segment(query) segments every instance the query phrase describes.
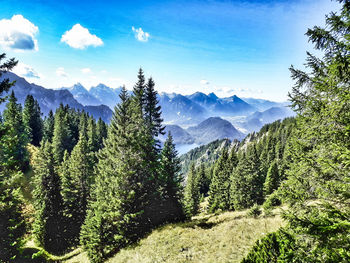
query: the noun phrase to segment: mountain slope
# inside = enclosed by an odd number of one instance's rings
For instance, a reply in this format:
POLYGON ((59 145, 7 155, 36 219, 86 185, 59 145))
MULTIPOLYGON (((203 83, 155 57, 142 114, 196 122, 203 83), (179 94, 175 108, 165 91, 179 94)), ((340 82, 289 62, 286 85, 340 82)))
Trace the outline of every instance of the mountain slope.
POLYGON ((179 126, 177 125, 166 125, 165 128, 165 134, 164 136, 160 136, 160 139, 163 143, 166 139, 169 131, 170 132, 176 145, 181 144, 190 144, 194 143, 194 138, 185 130, 179 126))
POLYGON ((78 83, 76 84, 75 84, 71 87, 63 87, 60 89, 67 89, 74 97, 78 102, 84 105, 100 105, 102 104, 100 100, 97 99, 97 98, 90 94, 88 90, 79 83, 78 83))
POLYGON ((187 131, 195 140, 196 144, 205 144, 210 142, 214 140, 227 138, 231 140, 238 139, 238 140, 243 138, 243 134, 236 129, 229 121, 221 119, 220 117, 210 117, 196 126, 188 128, 187 131))
MULTIPOLYGON (((84 106, 78 102, 68 90, 57 90, 47 89, 43 87, 33 84, 28 83, 25 79, 20 77, 13 73, 9 72, 3 74, 0 81, 8 77, 12 81, 16 81, 15 85, 11 88, 9 92, 14 91, 19 103, 23 105, 27 95, 31 94, 39 103, 41 110, 45 116, 51 110, 55 111, 61 103, 65 105, 68 104, 69 106, 78 110, 84 110, 92 115, 96 118, 101 117, 105 122, 109 122, 112 115, 112 111, 104 105, 96 106, 84 106)), ((0 105, 0 112, 4 109, 6 104, 4 103, 0 105)))
POLYGON ((98 86, 93 87, 89 90, 89 94, 94 97, 103 104, 106 105, 112 109, 117 105, 120 101, 119 95, 121 91, 121 88, 113 89, 103 84, 96 85, 98 86))

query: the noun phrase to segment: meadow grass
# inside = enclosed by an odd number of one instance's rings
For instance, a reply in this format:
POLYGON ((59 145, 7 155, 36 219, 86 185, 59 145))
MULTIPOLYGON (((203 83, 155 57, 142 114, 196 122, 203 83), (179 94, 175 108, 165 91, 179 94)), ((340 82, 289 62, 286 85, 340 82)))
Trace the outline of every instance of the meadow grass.
MULTIPOLYGON (((279 210, 275 209, 270 216, 261 216, 254 218, 247 215, 247 211, 226 212, 219 214, 208 214, 202 213, 188 222, 164 225, 156 229, 137 243, 127 248, 122 249, 114 256, 105 262, 110 263, 149 263, 166 262, 171 263, 198 262, 203 263, 210 262, 239 262, 247 253, 256 240, 271 232, 275 231, 281 227, 284 223, 280 216, 279 210)), ((70 263, 89 263, 86 254, 80 250, 72 251, 71 257, 63 262, 70 263)))

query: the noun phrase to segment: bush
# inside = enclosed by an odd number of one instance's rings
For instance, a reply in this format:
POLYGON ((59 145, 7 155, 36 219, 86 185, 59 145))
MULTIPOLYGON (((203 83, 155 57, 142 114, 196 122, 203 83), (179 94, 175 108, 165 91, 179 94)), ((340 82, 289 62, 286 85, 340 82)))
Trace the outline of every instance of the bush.
POLYGON ((256 204, 254 204, 250 209, 248 212, 248 215, 255 218, 259 216, 262 213, 259 206, 256 204))
POLYGON ((291 235, 285 232, 282 228, 281 230, 269 234, 257 241, 248 254, 240 263, 257 263, 255 262, 264 263, 290 262, 292 262, 293 258, 293 252, 295 244, 294 239, 291 235))

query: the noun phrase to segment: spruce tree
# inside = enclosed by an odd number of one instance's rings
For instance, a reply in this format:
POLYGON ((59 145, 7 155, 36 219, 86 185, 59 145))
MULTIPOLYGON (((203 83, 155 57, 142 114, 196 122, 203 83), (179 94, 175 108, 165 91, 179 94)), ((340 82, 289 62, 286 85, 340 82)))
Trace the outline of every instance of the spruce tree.
POLYGON ((86 217, 87 204, 90 196, 90 190, 93 178, 93 168, 94 166, 93 157, 88 145, 87 137, 82 129, 79 141, 73 150, 68 160, 68 152, 66 150, 60 174, 62 181, 62 194, 64 205, 65 216, 69 219, 69 224, 67 233, 70 244, 77 244, 81 227, 86 217))
POLYGON ((265 181, 263 188, 264 192, 265 197, 266 196, 270 194, 279 187, 279 173, 277 161, 275 159, 275 162, 274 160, 269 168, 265 181))
POLYGON ((161 209, 166 216, 164 221, 176 221, 184 219, 184 214, 182 206, 180 202, 183 197, 183 185, 182 187, 183 178, 180 172, 181 168, 180 166, 180 162, 170 131, 168 137, 164 144, 161 154, 161 160, 160 191, 162 200, 163 200, 161 209))
POLYGON ((99 118, 97 122, 96 128, 97 144, 97 148, 100 149, 103 147, 103 140, 106 139, 107 135, 107 126, 105 122, 100 118, 99 118))
POLYGON ((19 170, 24 172, 28 167, 28 154, 26 149, 26 145, 28 141, 27 137, 25 133, 25 128, 23 123, 22 114, 22 109, 21 105, 17 103, 17 100, 13 91, 12 91, 5 109, 3 114, 4 118, 4 125, 5 133, 2 138, 3 156, 4 159, 8 161, 5 164, 8 170, 16 171, 19 170))
MULTIPOLYGON (((9 123, 5 126, 3 119, 0 114, 0 249, 0 262, 9 262, 14 259, 18 254, 18 250, 22 244, 21 240, 25 232, 25 227, 24 220, 21 209, 22 204, 19 191, 13 183, 13 179, 22 175, 17 170, 19 167, 10 159, 12 150, 7 147, 16 146, 14 147, 20 146, 12 141, 16 138, 10 137, 15 134, 13 125, 17 122, 9 123)), ((1 97, 3 92, 7 92, 13 84, 7 79, 5 79, 0 82, 0 104, 6 100, 6 98, 1 97)), ((12 59, 0 65, 0 78, 2 73, 11 70, 18 62, 12 59)), ((5 58, 5 54, 0 54, 0 61, 5 58)))
POLYGON ((222 210, 228 210, 230 207, 230 177, 232 172, 231 165, 228 164, 228 150, 225 148, 221 156, 217 162, 214 169, 213 176, 210 186, 209 195, 209 212, 213 212, 219 209, 222 210))
POLYGON ((318 56, 307 53, 306 65, 308 72, 291 67, 291 74, 295 84, 290 95, 294 110, 298 112, 296 129, 289 152, 291 162, 287 171, 288 181, 281 186, 283 196, 290 204, 287 214, 290 230, 296 237, 295 259, 306 262, 350 262, 350 244, 349 240, 350 226, 349 222, 350 214, 349 196, 350 190, 350 135, 349 131, 350 123, 349 113, 350 105, 349 80, 350 79, 349 52, 350 45, 348 39, 350 31, 350 2, 338 0, 342 5, 340 11, 330 13, 326 18, 326 28, 316 26, 305 33, 318 51, 318 56))
POLYGON ((42 141, 43 133, 43 122, 41 118, 41 114, 40 107, 37 101, 37 100, 34 99, 32 95, 28 95, 26 98, 23 111, 23 120, 26 132, 28 136, 29 142, 35 146, 39 146, 41 139, 42 141))
POLYGON ((247 148, 246 152, 243 152, 243 154, 239 155, 239 161, 231 176, 230 192, 231 208, 236 209, 241 209, 248 208, 256 204, 262 204, 263 200, 263 189, 264 177, 260 170, 260 165, 255 143, 251 143, 247 148))
POLYGON ((210 179, 206 171, 204 163, 202 163, 199 168, 197 172, 198 176, 198 179, 199 189, 201 197, 207 196, 209 191, 210 183, 211 180, 210 179))
POLYGON ((90 152, 95 152, 99 149, 98 146, 97 136, 96 123, 94 118, 90 116, 88 119, 87 124, 87 131, 88 145, 90 152))
POLYGON ((36 161, 34 165, 35 183, 34 197, 35 217, 33 228, 34 235, 39 244, 51 253, 61 253, 66 249, 67 245, 65 238, 65 230, 66 220, 63 214, 63 202, 61 192, 61 183, 59 175, 57 173, 52 144, 48 142, 44 142, 39 150, 36 161))
POLYGON ((54 115, 51 109, 47 117, 45 117, 43 125, 43 141, 48 141, 51 143, 52 143, 52 139, 54 134, 54 128, 55 120, 54 115))
MULTIPOLYGON (((5 62, 1 63, 1 61, 5 59, 7 54, 3 53, 1 54, 0 55, 0 77, 1 77, 3 73, 10 71, 17 65, 18 61, 15 60, 15 58, 12 58, 5 62)), ((7 78, 5 79, 4 79, 0 82, 0 104, 6 101, 6 97, 1 97, 2 96, 4 92, 8 92, 10 88, 14 85, 15 82, 9 82, 11 81, 7 78)))
POLYGON ((198 181, 197 179, 196 172, 194 164, 192 164, 190 168, 190 170, 188 174, 187 179, 184 195, 184 210, 186 214, 187 217, 190 218, 198 213, 199 209, 200 198, 199 191, 198 181))
POLYGON ((143 68, 140 68, 137 76, 138 80, 133 89, 133 98, 138 106, 138 108, 141 112, 140 113, 143 117, 145 105, 145 95, 146 83, 144 73, 142 69, 143 68))
POLYGON ((56 163, 61 163, 63 159, 63 156, 66 149, 69 153, 75 144, 70 126, 69 107, 66 107, 61 104, 59 108, 56 111, 55 116, 54 131, 52 141, 52 145, 54 150, 54 154, 56 163))
POLYGON ((144 211, 148 205, 149 199, 149 191, 148 187, 151 179, 148 176, 149 173, 145 170, 145 165, 143 147, 145 132, 142 115, 139 108, 133 108, 141 105, 132 105, 133 99, 129 98, 126 90, 124 87, 120 95, 121 103, 115 109, 104 145, 98 156, 99 160, 97 167, 97 175, 92 194, 92 201, 89 206, 86 220, 82 228, 81 237, 81 241, 89 257, 92 262, 100 262, 105 258, 117 251, 122 247, 133 242, 149 230, 150 221, 144 217, 144 211))
POLYGON ((158 100, 157 96, 157 92, 154 88, 155 84, 152 78, 149 78, 149 79, 146 86, 145 93, 145 121, 150 133, 154 138, 159 137, 157 136, 161 134, 163 135, 165 134, 164 130, 166 128, 162 126, 163 119, 161 117, 161 107, 158 100))

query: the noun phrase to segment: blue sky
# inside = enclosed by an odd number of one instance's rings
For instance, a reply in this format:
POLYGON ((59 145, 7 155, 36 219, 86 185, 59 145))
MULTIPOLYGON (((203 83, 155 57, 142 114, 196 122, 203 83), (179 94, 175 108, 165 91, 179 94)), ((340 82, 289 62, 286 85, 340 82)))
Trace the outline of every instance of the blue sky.
POLYGON ((30 81, 48 88, 58 88, 80 82, 87 88, 102 83, 115 87, 125 84, 130 90, 135 82, 138 69, 141 65, 147 76, 153 76, 158 92, 176 92, 186 94, 201 91, 206 93, 214 92, 221 96, 230 96, 234 94, 243 97, 256 97, 281 101, 287 99, 287 94, 293 85, 288 68, 292 64, 302 68, 306 50, 312 50, 312 45, 308 44, 305 34, 308 27, 324 24, 324 15, 338 8, 338 4, 331 0, 249 1, 115 1, 58 1, 20 1, 2 0, 0 11, 0 51, 18 59, 20 63, 15 72, 26 77, 30 81))

